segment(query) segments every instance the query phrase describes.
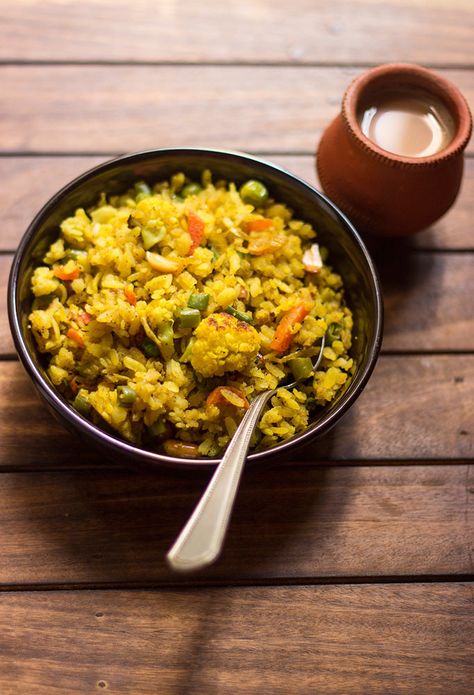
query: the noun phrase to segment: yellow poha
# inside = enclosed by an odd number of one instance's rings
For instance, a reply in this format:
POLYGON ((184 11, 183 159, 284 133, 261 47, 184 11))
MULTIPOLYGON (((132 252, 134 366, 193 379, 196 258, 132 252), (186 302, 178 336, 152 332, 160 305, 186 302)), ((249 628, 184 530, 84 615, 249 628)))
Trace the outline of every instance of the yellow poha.
POLYGON ((79 412, 101 426, 108 426, 131 442, 151 449, 163 446, 169 454, 216 456, 223 451, 253 397, 264 390, 277 387, 287 377, 304 369, 310 377, 296 388, 279 387, 260 421, 252 446, 265 449, 305 429, 313 412, 335 398, 351 377, 354 366, 350 354, 353 315, 345 303, 342 278, 327 264, 327 251, 315 242, 316 232, 309 223, 296 219, 285 204, 271 199, 262 183, 250 180, 239 189, 233 182, 212 181, 211 173, 204 170, 200 184, 180 173, 151 187, 141 181, 122 195, 103 196, 91 210, 78 209, 60 225, 59 234, 32 275, 31 287, 34 299, 29 321, 38 349, 47 356, 50 380, 79 412), (322 361, 314 375, 309 361, 318 354, 322 337, 326 336, 322 361))

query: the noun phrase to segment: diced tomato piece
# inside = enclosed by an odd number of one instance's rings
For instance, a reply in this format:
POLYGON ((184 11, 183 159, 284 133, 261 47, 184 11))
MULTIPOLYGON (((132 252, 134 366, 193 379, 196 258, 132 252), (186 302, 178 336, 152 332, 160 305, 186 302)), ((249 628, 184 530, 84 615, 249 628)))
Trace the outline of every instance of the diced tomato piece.
POLYGON ((81 312, 78 317, 78 320, 84 325, 85 325, 89 324, 92 319, 91 315, 86 312, 81 312))

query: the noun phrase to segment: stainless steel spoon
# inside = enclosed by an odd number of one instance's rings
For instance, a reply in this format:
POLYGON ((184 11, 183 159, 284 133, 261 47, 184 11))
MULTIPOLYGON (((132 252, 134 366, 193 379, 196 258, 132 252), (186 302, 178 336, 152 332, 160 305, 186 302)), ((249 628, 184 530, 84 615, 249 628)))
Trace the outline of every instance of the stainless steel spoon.
MULTIPOLYGON (((221 550, 250 441, 261 414, 267 402, 279 388, 265 391, 254 399, 237 429, 204 493, 194 511, 167 555, 167 561, 174 570, 181 571, 195 570, 211 564, 218 556, 221 550)), ((323 336, 317 360, 313 365, 313 373, 317 370, 322 358, 325 341, 325 336, 323 336)), ((292 388, 303 380, 294 381, 284 388, 292 388)))

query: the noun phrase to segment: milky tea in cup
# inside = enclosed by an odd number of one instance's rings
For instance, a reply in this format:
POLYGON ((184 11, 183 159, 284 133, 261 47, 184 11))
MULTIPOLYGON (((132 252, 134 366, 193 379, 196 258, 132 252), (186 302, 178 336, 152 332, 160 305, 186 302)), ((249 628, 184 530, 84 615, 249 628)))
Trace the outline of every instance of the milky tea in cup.
POLYGON ((441 100, 424 90, 412 88, 399 89, 393 88, 389 90, 382 90, 372 95, 366 102, 360 105, 357 116, 363 134, 382 149, 406 157, 427 157, 442 151, 453 139, 455 132, 455 124, 452 116, 441 100))

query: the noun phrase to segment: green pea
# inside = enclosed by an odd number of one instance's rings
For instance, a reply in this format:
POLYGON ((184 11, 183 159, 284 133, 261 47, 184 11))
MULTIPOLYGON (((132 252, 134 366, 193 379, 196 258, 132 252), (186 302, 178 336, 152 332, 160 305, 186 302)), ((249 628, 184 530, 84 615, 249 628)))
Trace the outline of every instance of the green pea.
POLYGON ((253 317, 249 314, 244 313, 239 311, 235 309, 231 306, 228 306, 225 310, 225 312, 233 316, 239 320, 251 324, 253 323, 253 317))
POLYGON ((142 350, 147 357, 159 357, 160 351, 156 343, 149 338, 145 338, 141 346, 142 350))
POLYGON ((252 205, 255 207, 259 207, 265 204, 268 198, 268 191, 264 184, 257 180, 251 179, 244 183, 241 187, 239 192, 241 197, 244 202, 252 205))
POLYGON ((313 370, 313 366, 311 358, 307 357, 298 357, 289 361, 289 366, 296 381, 304 380, 308 378, 312 375, 313 370))
POLYGON ((187 184, 181 189, 180 194, 181 198, 186 198, 193 195, 198 195, 202 191, 202 187, 198 184, 194 182, 190 182, 192 183, 187 184))
POLYGON ((194 308, 182 308, 178 313, 181 328, 194 328, 198 326, 201 320, 201 315, 199 310, 194 308))
POLYGON ((208 306, 210 297, 209 294, 203 293, 201 294, 191 294, 188 300, 188 307, 202 311, 206 310, 208 306))
POLYGON ((82 415, 86 417, 89 415, 91 409, 91 405, 86 397, 78 393, 75 398, 72 404, 75 409, 82 415))
POLYGON ((127 406, 132 405, 136 399, 136 394, 135 390, 127 385, 121 385, 117 387, 118 400, 119 400, 120 404, 127 406))
POLYGON ((337 323, 333 323, 328 326, 326 334, 326 343, 331 346, 335 339, 336 340, 340 338, 342 330, 341 324, 337 323))

